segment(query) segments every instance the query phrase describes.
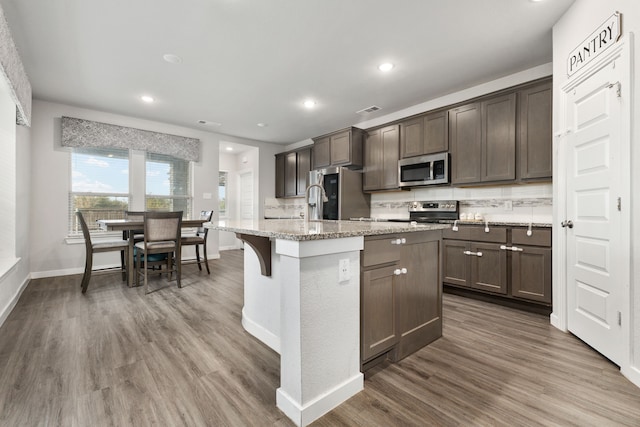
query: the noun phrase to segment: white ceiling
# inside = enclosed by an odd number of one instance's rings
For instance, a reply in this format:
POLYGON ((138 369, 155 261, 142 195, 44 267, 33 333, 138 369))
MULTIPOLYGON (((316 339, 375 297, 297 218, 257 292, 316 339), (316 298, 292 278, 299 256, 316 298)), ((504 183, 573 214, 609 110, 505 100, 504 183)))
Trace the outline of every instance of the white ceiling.
POLYGON ((0 0, 33 88, 35 98, 149 119, 262 141, 287 144, 313 137, 532 67, 552 61, 551 27, 575 0, 399 0, 29 0, 0 0), (182 57, 182 64, 172 64, 162 60, 167 52, 182 57), (394 62, 395 68, 385 75, 376 66, 386 61, 394 62), (310 96, 319 102, 314 110, 306 110, 301 103, 310 96), (383 109, 367 115, 354 113, 375 104, 383 109), (157 101, 148 105, 139 100, 144 93, 153 96, 157 101), (222 123, 217 128, 197 124, 198 119, 222 123))

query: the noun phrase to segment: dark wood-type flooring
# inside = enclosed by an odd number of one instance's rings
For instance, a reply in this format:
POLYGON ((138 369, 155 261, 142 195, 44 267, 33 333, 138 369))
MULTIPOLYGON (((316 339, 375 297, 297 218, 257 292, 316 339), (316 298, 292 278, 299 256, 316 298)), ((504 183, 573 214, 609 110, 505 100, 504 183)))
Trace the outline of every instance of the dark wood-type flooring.
MULTIPOLYGON (((211 260, 211 277, 191 265, 183 267, 183 289, 178 289, 174 282, 146 296, 140 288, 126 288, 118 273, 95 275, 85 296, 80 293, 81 275, 32 280, 0 331, 0 426, 287 426, 294 425, 275 407, 275 391, 279 384, 279 356, 245 332, 240 324, 243 295, 242 251, 228 251, 218 260, 211 260)), ((547 317, 445 294, 444 301, 444 337, 400 362, 377 367, 366 373, 365 390, 315 422, 313 426, 640 426, 640 391, 620 374, 618 368, 574 337, 552 328, 547 317)), ((156 280, 156 287, 167 284, 156 280)))

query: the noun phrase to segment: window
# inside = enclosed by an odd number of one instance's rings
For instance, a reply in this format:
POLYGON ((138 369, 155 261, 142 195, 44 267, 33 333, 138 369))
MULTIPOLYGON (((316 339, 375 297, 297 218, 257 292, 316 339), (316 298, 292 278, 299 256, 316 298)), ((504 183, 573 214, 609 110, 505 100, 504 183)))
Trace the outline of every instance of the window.
POLYGON ((219 171, 218 195, 219 203, 219 218, 225 218, 227 215, 226 208, 227 182, 228 172, 224 171, 219 171))
POLYGON ((146 193, 145 202, 146 210, 167 211, 183 211, 183 218, 191 218, 191 194, 190 165, 189 161, 162 154, 147 153, 146 158, 146 193))
POLYGON ((74 148, 71 155, 71 185, 69 217, 70 234, 80 234, 81 230, 74 213, 78 210, 82 211, 90 230, 97 230, 96 219, 116 219, 123 218, 123 212, 129 208, 129 150, 97 148, 74 148))

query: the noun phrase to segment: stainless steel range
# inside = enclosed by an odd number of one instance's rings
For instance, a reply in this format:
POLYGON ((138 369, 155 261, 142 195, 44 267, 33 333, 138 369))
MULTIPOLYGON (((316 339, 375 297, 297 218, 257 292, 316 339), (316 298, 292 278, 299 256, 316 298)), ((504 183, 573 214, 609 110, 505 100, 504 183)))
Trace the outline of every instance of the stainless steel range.
POLYGON ((459 218, 459 202, 454 200, 442 200, 438 201, 431 201, 413 202, 408 206, 410 221, 414 221, 423 223, 428 222, 436 222, 449 220, 452 221, 459 218))

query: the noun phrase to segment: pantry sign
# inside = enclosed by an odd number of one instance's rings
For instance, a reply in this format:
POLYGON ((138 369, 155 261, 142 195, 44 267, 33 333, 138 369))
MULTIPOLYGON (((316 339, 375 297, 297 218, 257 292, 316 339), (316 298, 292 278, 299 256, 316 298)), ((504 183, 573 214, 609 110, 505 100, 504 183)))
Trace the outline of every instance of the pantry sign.
POLYGON ((571 76, 595 58, 617 42, 621 35, 621 15, 617 11, 592 33, 576 48, 569 54, 567 65, 568 67, 568 75, 571 76))

